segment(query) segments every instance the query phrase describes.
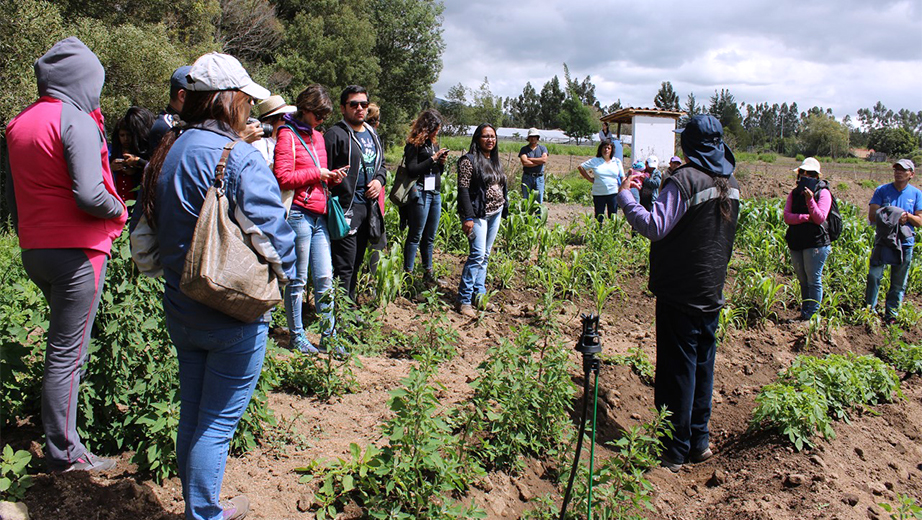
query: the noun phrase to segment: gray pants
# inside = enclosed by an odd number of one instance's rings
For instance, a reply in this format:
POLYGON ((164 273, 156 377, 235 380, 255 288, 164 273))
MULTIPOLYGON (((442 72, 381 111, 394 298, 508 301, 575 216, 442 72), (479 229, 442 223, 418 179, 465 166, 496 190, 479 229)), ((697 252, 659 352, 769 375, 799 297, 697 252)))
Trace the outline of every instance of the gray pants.
POLYGON ((96 252, 79 249, 34 249, 22 251, 22 261, 27 274, 43 293, 50 307, 50 317, 47 335, 42 395, 42 419, 46 440, 46 464, 52 469, 67 467, 87 452, 76 431, 77 396, 82 368, 88 357, 87 348, 105 277, 106 256, 96 252))

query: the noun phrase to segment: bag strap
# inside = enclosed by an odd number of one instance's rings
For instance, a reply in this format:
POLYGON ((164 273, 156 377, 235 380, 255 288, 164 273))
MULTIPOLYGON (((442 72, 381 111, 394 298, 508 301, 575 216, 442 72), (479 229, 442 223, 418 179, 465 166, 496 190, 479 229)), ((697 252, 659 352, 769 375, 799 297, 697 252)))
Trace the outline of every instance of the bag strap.
POLYGON ((321 168, 320 164, 318 159, 316 150, 309 147, 300 135, 298 131, 293 127, 289 124, 287 122, 284 126, 290 129, 292 132, 298 139, 304 147, 308 153, 317 168, 321 168))
POLYGON ((224 178, 227 161, 232 150, 239 141, 235 140, 231 140, 223 146, 223 152, 221 157, 215 168, 215 174, 214 187, 220 191, 223 195, 225 185, 224 178))

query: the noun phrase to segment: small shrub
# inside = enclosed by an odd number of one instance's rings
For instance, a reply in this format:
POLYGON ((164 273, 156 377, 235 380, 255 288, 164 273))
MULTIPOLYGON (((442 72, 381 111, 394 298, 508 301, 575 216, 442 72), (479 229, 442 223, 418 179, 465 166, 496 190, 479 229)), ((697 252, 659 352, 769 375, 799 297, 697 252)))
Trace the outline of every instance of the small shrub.
POLYGON ((805 158, 806 157, 802 154, 798 153, 795 158, 796 161, 798 162, 802 162, 805 158))
POLYGON ((878 350, 878 354, 897 369, 908 374, 922 375, 922 346, 916 345, 910 345, 899 339, 894 339, 887 345, 882 347, 878 350))
POLYGON ((628 347, 628 354, 615 354, 607 357, 607 360, 614 364, 627 366, 631 367, 632 371, 639 377, 645 385, 652 386, 655 376, 655 366, 640 346, 628 347))
POLYGON ((818 433, 829 439, 836 437, 827 412, 829 405, 824 395, 811 388, 801 389, 791 385, 774 383, 765 386, 755 399, 757 405, 753 412, 750 430, 762 427, 766 424, 775 426, 779 432, 790 440, 797 450, 813 446, 812 437, 818 433))
POLYGON ((872 189, 877 187, 878 186, 878 182, 873 180, 867 179, 863 179, 857 182, 859 182, 859 183, 862 187, 872 189))
POLYGON ((32 455, 28 451, 22 450, 18 450, 14 452, 10 445, 4 445, 2 453, 2 459, 0 459, 0 498, 6 501, 18 501, 23 499, 26 491, 32 484, 32 477, 27 474, 27 468, 32 459, 32 455))
POLYGON ((842 192, 847 191, 850 187, 850 185, 846 182, 841 182, 836 185, 836 190, 842 192))

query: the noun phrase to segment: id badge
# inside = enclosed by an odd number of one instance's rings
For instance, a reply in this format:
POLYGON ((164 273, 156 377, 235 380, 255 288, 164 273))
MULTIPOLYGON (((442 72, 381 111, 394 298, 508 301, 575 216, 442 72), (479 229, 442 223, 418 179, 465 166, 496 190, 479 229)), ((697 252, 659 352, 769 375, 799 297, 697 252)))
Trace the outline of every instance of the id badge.
POLYGON ((436 178, 435 174, 426 174, 424 178, 424 185, 423 187, 424 191, 434 191, 436 186, 436 178))

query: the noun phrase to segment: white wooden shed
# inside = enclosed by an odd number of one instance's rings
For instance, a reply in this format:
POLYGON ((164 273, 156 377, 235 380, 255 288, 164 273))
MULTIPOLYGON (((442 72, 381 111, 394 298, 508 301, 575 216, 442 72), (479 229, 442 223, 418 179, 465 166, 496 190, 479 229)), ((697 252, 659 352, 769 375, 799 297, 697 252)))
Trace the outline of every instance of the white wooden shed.
POLYGON ((686 114, 682 111, 661 110, 656 108, 640 108, 628 107, 600 117, 601 122, 616 123, 617 125, 616 134, 620 139, 622 124, 631 124, 632 145, 631 150, 631 164, 636 160, 644 160, 651 155, 656 155, 659 159, 661 166, 667 164, 670 157, 675 156, 675 129, 679 118, 686 114))

